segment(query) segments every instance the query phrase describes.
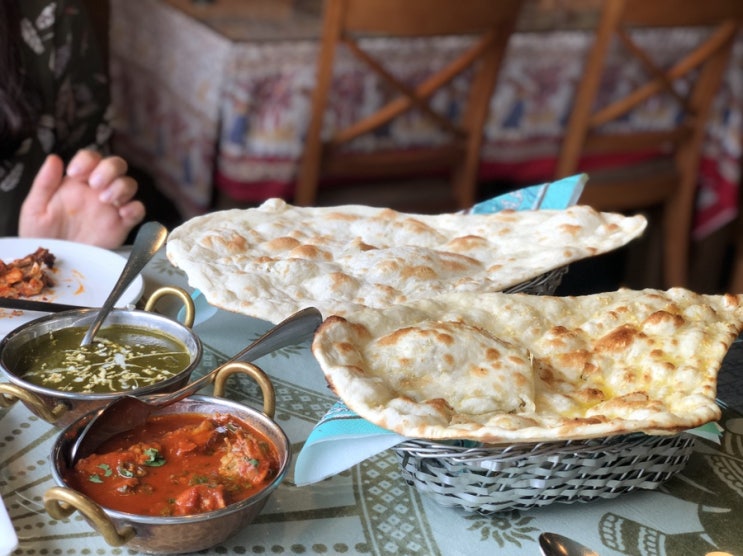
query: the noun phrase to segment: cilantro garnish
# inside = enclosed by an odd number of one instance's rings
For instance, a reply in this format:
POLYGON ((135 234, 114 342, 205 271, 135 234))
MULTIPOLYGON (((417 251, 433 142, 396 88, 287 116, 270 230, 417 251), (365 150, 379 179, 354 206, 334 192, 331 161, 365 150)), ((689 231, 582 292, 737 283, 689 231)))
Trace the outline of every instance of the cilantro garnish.
POLYGON ((89 476, 89 481, 95 483, 102 483, 103 481, 100 476, 96 474, 93 474, 89 476))
POLYGON ((109 477, 112 475, 112 471, 109 465, 105 463, 103 463, 96 466, 104 471, 104 475, 105 477, 109 477))
POLYGON ((144 463, 144 465, 155 467, 161 466, 165 464, 166 462, 164 458, 157 449, 153 448, 146 448, 144 452, 148 459, 144 463))

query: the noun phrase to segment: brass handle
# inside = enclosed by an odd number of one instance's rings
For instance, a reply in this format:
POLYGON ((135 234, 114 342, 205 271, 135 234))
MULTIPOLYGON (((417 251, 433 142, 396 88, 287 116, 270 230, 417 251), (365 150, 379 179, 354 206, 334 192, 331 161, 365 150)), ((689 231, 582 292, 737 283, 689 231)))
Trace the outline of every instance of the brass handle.
POLYGON ((43 498, 46 511, 55 519, 65 519, 77 510, 84 516, 95 530, 101 534, 106 542, 112 546, 121 546, 129 542, 136 534, 134 528, 128 525, 119 532, 109 517, 99 505, 86 496, 69 488, 55 486, 46 491, 43 498))
POLYGON ((218 371, 214 380, 214 395, 218 397, 223 397, 226 380, 234 373, 243 373, 248 375, 257 382, 262 392, 263 402, 263 413, 273 420, 275 412, 275 392, 271 381, 267 374, 260 368, 252 363, 242 362, 234 362, 226 365, 218 371))
POLYGON ((9 407, 19 399, 29 407, 35 414, 48 423, 55 423, 62 415, 68 411, 68 407, 64 403, 60 402, 51 410, 37 395, 30 391, 13 384, 5 383, 0 383, 0 406, 5 407, 9 407))
POLYGON ((144 307, 145 311, 151 311, 158 300, 169 295, 173 295, 179 298, 183 303, 185 309, 184 326, 192 328, 195 316, 195 306, 192 298, 186 291, 181 288, 170 286, 163 286, 154 291, 148 300, 144 307))

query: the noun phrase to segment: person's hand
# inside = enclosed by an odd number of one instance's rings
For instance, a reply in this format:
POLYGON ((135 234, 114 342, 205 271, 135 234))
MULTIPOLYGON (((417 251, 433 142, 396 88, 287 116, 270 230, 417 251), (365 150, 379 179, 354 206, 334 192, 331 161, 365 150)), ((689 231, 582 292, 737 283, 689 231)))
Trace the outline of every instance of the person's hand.
POLYGON ((144 219, 145 209, 141 202, 133 199, 137 189, 137 183, 133 178, 126 176, 127 164, 122 158, 114 156, 104 158, 94 151, 81 150, 72 158, 65 172, 63 161, 57 155, 49 155, 37 174, 20 211, 19 236, 57 238, 82 242, 106 248, 116 248, 125 241, 131 229, 144 219))

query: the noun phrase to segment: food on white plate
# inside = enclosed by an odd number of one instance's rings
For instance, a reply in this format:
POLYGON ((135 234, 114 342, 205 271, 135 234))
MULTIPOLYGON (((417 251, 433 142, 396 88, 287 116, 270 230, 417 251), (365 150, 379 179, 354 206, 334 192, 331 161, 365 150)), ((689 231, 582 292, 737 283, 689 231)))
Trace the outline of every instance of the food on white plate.
POLYGON ((4 262, 0 259, 0 297, 12 298, 31 297, 42 293, 48 288, 55 284, 51 274, 56 257, 45 248, 39 247, 36 251, 18 259, 4 262))
POLYGON ((717 372, 729 347, 743 328, 743 295, 703 295, 679 288, 667 290, 622 290, 578 297, 562 297, 496 293, 454 293, 383 309, 364 309, 344 317, 331 316, 318 328, 311 348, 333 390, 353 410, 367 420, 405 436, 435 440, 470 439, 490 444, 587 438, 628 433, 673 434, 720 418, 716 397, 717 372))
POLYGON ((193 218, 172 231, 167 242, 167 256, 173 264, 186 272, 190 285, 200 290, 211 304, 224 309, 275 322, 306 306, 315 306, 325 315, 347 313, 365 307, 381 308, 450 292, 475 292, 498 291, 514 286, 580 259, 594 256, 621 247, 642 233, 647 223, 644 217, 599 212, 587 206, 575 206, 565 210, 505 211, 492 214, 453 214, 425 215, 402 213, 389 209, 355 205, 328 207, 297 207, 273 198, 255 209, 219 211, 193 218))

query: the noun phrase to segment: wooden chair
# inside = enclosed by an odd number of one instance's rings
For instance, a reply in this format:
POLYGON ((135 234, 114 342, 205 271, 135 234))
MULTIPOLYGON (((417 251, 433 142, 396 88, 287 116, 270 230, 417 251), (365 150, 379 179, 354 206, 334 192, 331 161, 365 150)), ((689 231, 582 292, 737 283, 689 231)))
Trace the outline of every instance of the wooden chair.
POLYGON ((690 237, 702 142, 710 106, 727 66, 730 52, 743 15, 743 2, 734 0, 605 0, 595 35, 576 94, 557 164, 555 177, 565 177, 581 170, 581 158, 588 154, 625 153, 654 150, 660 155, 649 162, 593 172, 580 202, 602 210, 635 211, 660 206, 659 234, 661 239, 661 284, 666 287, 687 285, 689 261, 690 237), (642 27, 687 27, 711 27, 711 33, 689 53, 681 53, 678 61, 668 68, 659 68, 649 54, 641 49, 631 35, 631 29, 642 27), (648 76, 648 81, 621 98, 603 106, 597 106, 596 100, 609 51, 615 40, 641 62, 648 76), (618 134, 606 132, 603 126, 622 117, 653 96, 663 93, 672 95, 684 111, 677 126, 666 131, 648 131, 618 134), (684 78, 692 80, 687 93, 677 83, 684 78))
POLYGON ((452 192, 459 207, 469 207, 475 202, 482 130, 503 56, 522 4, 521 0, 347 0, 326 0, 322 39, 317 65, 317 80, 312 99, 312 111, 294 201, 298 205, 314 205, 321 176, 385 177, 404 175, 441 168, 450 168, 452 192), (321 136, 338 44, 343 44, 396 91, 397 97, 370 115, 342 129, 336 129, 326 141, 321 136), (470 48, 449 64, 417 85, 411 86, 392 75, 381 61, 374 58, 359 45, 358 36, 410 37, 477 34, 478 38, 470 48), (350 141, 375 130, 411 109, 417 109, 437 124, 452 140, 436 149, 418 149, 365 153, 351 152, 342 148, 350 141), (468 102, 460 123, 452 120, 429 105, 430 97, 461 73, 474 67, 468 102))
POLYGON ((731 226, 731 230, 732 237, 730 241, 730 246, 732 249, 732 263, 730 271, 730 278, 726 288, 728 292, 736 294, 743 294, 743 194, 739 193, 738 202, 738 216, 731 226))

